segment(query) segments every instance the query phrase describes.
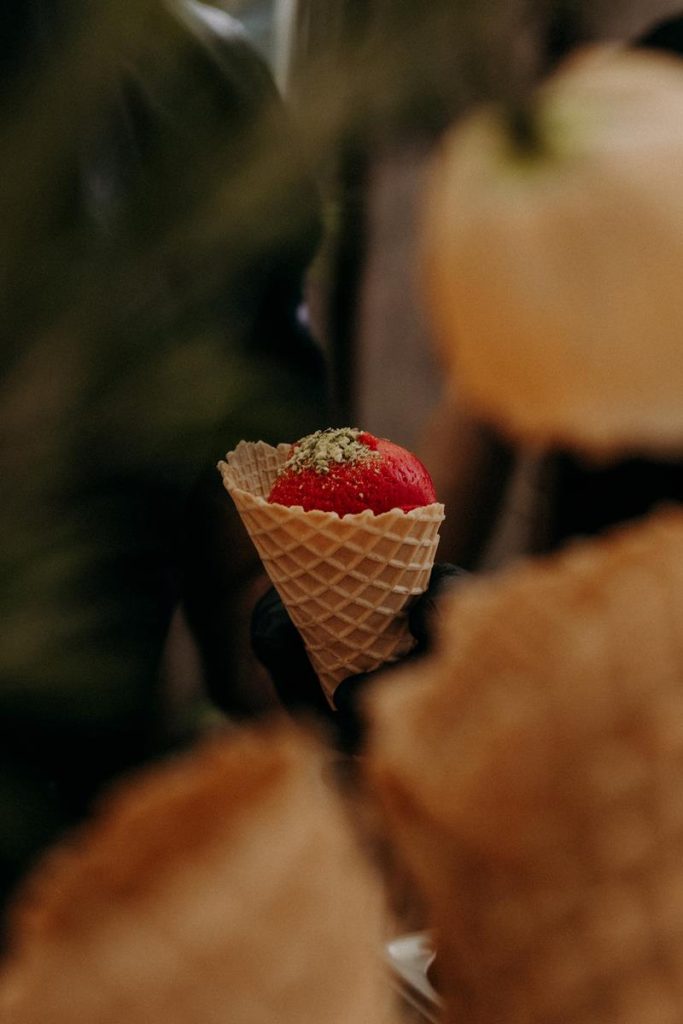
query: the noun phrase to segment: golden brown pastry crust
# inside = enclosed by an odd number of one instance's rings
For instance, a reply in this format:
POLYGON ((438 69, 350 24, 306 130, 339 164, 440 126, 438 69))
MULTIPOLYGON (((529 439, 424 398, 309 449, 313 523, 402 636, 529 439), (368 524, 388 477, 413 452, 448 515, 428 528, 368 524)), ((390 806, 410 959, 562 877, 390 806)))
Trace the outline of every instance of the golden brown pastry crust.
POLYGON ((12 930, 16 941, 56 937, 60 931, 77 928, 85 906, 91 903, 105 907, 113 900, 133 902, 166 871, 174 870, 181 859, 192 861, 193 855, 216 836, 216 813, 219 806, 237 829, 240 817, 274 785, 288 768, 288 750, 279 744, 268 749, 252 735, 245 735, 237 745, 212 740, 192 757, 180 757, 177 763, 153 769, 136 778, 134 785, 122 785, 103 800, 97 817, 68 841, 51 850, 28 881, 12 915, 12 930), (233 788, 227 782, 232 774, 237 782, 233 788))
POLYGON ((28 883, 14 911, 10 934, 10 953, 0 974, 0 1018, 4 1024, 132 1024, 217 1024, 226 1020, 241 1024, 344 1024, 351 1019, 385 1024, 392 1009, 382 957, 384 913, 379 885, 354 841, 344 808, 327 780, 327 757, 314 738, 288 725, 275 724, 268 728, 238 731, 131 780, 105 802, 98 816, 69 842, 51 852, 28 883))
POLYGON ((672 510, 594 541, 578 542, 562 553, 462 587, 453 599, 440 649, 422 674, 406 669, 402 680, 380 685, 372 703, 374 730, 369 755, 371 771, 393 832, 428 901, 438 937, 440 982, 448 1003, 447 1021, 481 1024, 583 1024, 589 1021, 680 1021, 683 976, 683 511, 672 510))

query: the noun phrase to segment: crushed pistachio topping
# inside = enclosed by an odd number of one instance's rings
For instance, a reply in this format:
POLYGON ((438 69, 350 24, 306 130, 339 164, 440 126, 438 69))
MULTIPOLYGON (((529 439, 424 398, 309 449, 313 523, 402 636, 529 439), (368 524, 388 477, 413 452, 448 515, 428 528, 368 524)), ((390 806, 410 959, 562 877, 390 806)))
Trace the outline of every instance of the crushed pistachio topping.
POLYGON ((326 475, 332 464, 366 461, 380 458, 379 454, 358 439, 363 432, 358 428, 328 428, 309 435, 300 440, 282 467, 281 473, 289 471, 300 472, 305 469, 312 469, 319 474, 326 475))

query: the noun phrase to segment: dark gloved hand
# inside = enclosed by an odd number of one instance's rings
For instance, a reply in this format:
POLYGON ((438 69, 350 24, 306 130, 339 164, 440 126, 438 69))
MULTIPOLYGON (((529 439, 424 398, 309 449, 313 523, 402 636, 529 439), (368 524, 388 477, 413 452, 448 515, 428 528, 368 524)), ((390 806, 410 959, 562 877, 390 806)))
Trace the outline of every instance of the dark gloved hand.
POLYGON ((415 647, 400 661, 370 672, 349 677, 338 686, 334 696, 336 712, 330 708, 306 653, 302 639, 275 590, 271 588, 256 604, 251 620, 251 637, 254 653, 268 671, 283 706, 293 713, 310 713, 326 721, 332 729, 336 740, 347 750, 357 749, 362 739, 362 718, 358 709, 358 699, 368 682, 379 671, 385 672, 421 656, 430 649, 440 608, 440 598, 467 575, 464 570, 447 563, 439 563, 433 568, 428 589, 411 607, 408 618, 409 627, 417 641, 415 647))
POLYGON ((442 598, 453 590, 455 586, 469 575, 464 569, 449 563, 438 563, 433 567, 427 590, 420 596, 410 608, 408 617, 409 627, 417 643, 410 655, 426 653, 430 650, 434 639, 443 607, 442 598))
POLYGON ((332 711, 322 690, 319 680, 310 663, 300 634, 294 625, 276 590, 272 587, 256 602, 251 619, 251 644, 255 655, 268 671, 279 699, 285 708, 294 713, 307 712, 328 719, 332 717, 332 711))

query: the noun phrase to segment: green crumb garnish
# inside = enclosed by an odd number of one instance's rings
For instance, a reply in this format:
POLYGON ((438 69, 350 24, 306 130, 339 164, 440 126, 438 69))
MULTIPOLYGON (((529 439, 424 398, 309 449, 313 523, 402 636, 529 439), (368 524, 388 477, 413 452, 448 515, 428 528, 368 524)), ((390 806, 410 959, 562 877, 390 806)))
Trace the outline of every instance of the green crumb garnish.
POLYGON ((322 475, 328 474, 331 464, 354 463, 380 458, 379 454, 357 439, 363 432, 358 428, 330 428, 314 432, 300 440, 282 467, 281 474, 288 471, 299 472, 309 468, 322 475))

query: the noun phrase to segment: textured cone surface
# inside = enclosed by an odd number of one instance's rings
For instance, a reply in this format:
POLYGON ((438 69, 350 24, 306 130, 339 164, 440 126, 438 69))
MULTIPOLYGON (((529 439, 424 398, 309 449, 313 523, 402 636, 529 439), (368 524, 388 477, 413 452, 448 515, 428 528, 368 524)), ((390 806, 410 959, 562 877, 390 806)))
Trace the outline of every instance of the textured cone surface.
POLYGON ((439 538, 438 531, 445 512, 439 502, 405 513, 397 509, 377 515, 369 511, 340 518, 334 513, 272 505, 265 500, 291 446, 281 444, 277 449, 260 442, 254 444, 243 442, 219 466, 223 479, 270 577, 299 632, 329 700, 339 682, 353 674, 370 671, 405 654, 415 644, 407 625, 406 609, 410 602, 427 588, 439 538))
POLYGON ((597 541, 574 546, 559 556, 464 586, 453 600, 440 650, 418 677, 406 668, 401 679, 374 694, 370 769, 401 848, 427 899, 437 936, 439 982, 447 1004, 446 1022, 478 1024, 677 1024, 683 1020, 683 513, 670 513, 597 541))
POLYGON ((381 952, 385 918, 379 885, 354 843, 345 812, 324 778, 324 757, 312 741, 290 729, 274 728, 218 740, 162 769, 135 780, 114 796, 78 838, 54 851, 37 870, 16 907, 9 933, 9 954, 0 973, 0 1020, 5 1024, 266 1024, 386 1024, 391 1009, 381 952))

